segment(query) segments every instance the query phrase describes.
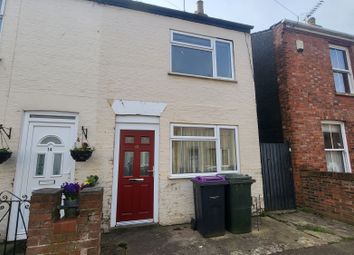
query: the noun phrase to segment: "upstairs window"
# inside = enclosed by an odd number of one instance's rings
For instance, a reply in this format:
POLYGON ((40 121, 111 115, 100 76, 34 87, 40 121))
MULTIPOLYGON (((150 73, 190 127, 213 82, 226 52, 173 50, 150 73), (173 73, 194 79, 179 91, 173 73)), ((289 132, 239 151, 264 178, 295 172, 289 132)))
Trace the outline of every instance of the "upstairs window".
POLYGON ((350 172, 350 164, 348 155, 348 151, 345 134, 344 124, 339 122, 322 122, 322 129, 324 140, 326 157, 327 167, 328 172, 350 172))
POLYGON ((350 63, 348 55, 348 50, 345 48, 340 47, 336 46, 330 46, 330 55, 333 73, 334 81, 337 94, 338 93, 342 93, 353 94, 354 92, 353 84, 351 66, 350 68, 350 63))
POLYGON ((2 30, 2 26, 4 13, 5 5, 5 0, 0 0, 0 33, 2 30))
POLYGON ((180 32, 172 31, 171 34, 171 73, 214 78, 233 80, 234 78, 233 55, 233 45, 231 41, 208 37, 192 35, 180 32))

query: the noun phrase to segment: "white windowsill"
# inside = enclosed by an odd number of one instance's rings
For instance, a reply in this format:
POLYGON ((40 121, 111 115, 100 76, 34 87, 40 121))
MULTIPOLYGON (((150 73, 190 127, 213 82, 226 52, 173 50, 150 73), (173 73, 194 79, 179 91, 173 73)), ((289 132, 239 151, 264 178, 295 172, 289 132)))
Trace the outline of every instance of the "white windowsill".
POLYGON ((205 173, 187 174, 172 174, 167 178, 171 180, 178 179, 190 179, 199 176, 214 176, 220 174, 240 174, 240 171, 224 171, 222 172, 215 172, 205 173))
POLYGON ((339 96, 345 96, 354 97, 354 94, 352 93, 344 93, 336 92, 336 95, 339 96))
POLYGON ((168 72, 168 75, 175 76, 188 77, 193 78, 197 78, 211 80, 226 82, 233 83, 238 83, 237 80, 233 79, 225 79, 216 77, 212 77, 202 76, 190 74, 185 74, 173 72, 168 72))

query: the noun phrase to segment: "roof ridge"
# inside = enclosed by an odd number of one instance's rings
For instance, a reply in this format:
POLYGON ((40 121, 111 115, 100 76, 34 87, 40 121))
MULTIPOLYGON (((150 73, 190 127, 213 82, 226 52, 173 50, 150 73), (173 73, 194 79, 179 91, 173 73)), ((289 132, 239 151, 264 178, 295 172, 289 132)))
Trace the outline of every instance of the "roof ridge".
POLYGON ((250 33, 250 30, 253 29, 253 26, 249 25, 221 19, 209 17, 177 10, 168 8, 130 0, 88 0, 99 4, 103 4, 144 12, 168 17, 175 18, 197 23, 214 26, 237 31, 250 33))

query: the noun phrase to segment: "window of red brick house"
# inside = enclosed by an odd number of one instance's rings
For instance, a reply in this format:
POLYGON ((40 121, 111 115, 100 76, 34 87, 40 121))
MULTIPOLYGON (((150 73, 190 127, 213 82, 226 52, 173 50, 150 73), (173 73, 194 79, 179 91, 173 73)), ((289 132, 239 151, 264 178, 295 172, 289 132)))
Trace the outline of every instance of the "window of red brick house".
POLYGON ((322 122, 322 129, 324 140, 326 157, 327 167, 328 172, 351 172, 350 165, 348 150, 345 134, 344 124, 340 122, 322 122))
POLYGON ((3 19, 5 8, 5 0, 0 0, 0 33, 2 29, 3 19))
POLYGON ((348 50, 345 48, 338 46, 331 45, 330 48, 330 55, 333 73, 334 80, 336 91, 337 93, 341 93, 354 94, 353 81, 352 70, 351 70, 349 57, 348 50))

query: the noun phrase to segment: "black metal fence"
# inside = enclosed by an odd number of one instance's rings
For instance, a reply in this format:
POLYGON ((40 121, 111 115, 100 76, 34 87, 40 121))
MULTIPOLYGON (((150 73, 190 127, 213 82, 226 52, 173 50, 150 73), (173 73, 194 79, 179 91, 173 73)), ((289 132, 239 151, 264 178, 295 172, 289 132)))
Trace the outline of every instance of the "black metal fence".
POLYGON ((289 145, 285 143, 261 143, 261 152, 262 174, 263 179, 264 201, 266 211, 294 209, 296 208, 292 168, 291 163, 291 158, 289 145))
POLYGON ((27 219, 29 212, 30 202, 25 195, 21 198, 12 193, 8 191, 2 191, 0 194, 0 226, 2 230, 0 233, 0 255, 6 255, 25 254, 26 247, 27 231, 27 219))

